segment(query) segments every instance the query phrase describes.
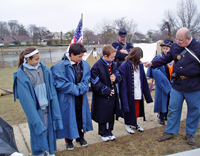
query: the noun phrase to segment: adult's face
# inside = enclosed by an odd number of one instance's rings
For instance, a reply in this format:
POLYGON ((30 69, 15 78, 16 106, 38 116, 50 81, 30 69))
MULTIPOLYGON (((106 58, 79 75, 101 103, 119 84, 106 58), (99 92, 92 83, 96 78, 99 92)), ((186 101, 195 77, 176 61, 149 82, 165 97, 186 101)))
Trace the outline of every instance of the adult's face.
POLYGON ((122 37, 118 36, 119 42, 124 43, 126 42, 126 37, 122 37))
POLYGON ((176 34, 177 44, 181 47, 187 47, 189 45, 191 38, 186 38, 185 33, 181 32, 180 32, 176 34))

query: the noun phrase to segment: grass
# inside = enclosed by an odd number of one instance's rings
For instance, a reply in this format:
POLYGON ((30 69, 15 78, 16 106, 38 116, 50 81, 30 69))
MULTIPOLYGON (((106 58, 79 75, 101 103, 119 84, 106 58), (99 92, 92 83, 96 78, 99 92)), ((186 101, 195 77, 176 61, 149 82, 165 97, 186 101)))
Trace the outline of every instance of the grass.
MULTIPOLYGON (((196 144, 195 146, 191 146, 187 144, 184 137, 186 132, 185 131, 186 126, 185 125, 185 121, 182 121, 180 127, 179 135, 175 135, 173 139, 163 142, 159 142, 155 140, 161 135, 162 135, 166 127, 164 126, 157 128, 146 130, 142 133, 136 132, 135 134, 122 137, 118 137, 115 141, 96 143, 97 144, 88 145, 88 147, 84 147, 76 148, 72 151, 67 151, 67 150, 60 152, 55 152, 56 156, 66 156, 64 155, 73 156, 78 156, 83 155, 88 156, 92 155, 97 156, 106 156, 110 155, 121 156, 133 156, 131 155, 144 156, 148 155, 155 156, 164 155, 190 150, 197 148, 200 148, 200 129, 199 127, 195 136, 196 144)), ((18 99, 15 103, 13 99, 13 94, 8 94, 10 95, 5 95, 0 97, 0 116, 11 125, 14 125, 27 122, 26 118, 18 99)), ((6 68, 0 69, 0 87, 7 89, 12 90, 13 80, 13 73, 17 71, 17 66, 12 68, 6 68)), ((50 63, 46 65, 50 67, 55 63, 50 63)))
POLYGON ((160 127, 147 130, 142 133, 138 132, 134 134, 130 134, 126 136, 122 137, 118 137, 115 141, 96 143, 97 144, 88 145, 88 147, 85 147, 75 148, 74 151, 69 151, 55 152, 56 156, 61 156, 65 155, 70 156, 82 156, 80 155, 88 156, 92 155, 93 156, 107 156, 111 155, 120 156, 130 156, 134 155, 141 156, 155 156, 166 155, 193 149, 198 148, 200 148, 200 127, 198 130, 196 135, 194 136, 196 141, 196 145, 195 146, 191 146, 186 143, 185 136, 185 121, 181 121, 181 127, 180 132, 178 135, 174 135, 174 138, 170 140, 164 142, 160 142, 156 141, 157 138, 162 135, 165 129, 165 126, 160 127))

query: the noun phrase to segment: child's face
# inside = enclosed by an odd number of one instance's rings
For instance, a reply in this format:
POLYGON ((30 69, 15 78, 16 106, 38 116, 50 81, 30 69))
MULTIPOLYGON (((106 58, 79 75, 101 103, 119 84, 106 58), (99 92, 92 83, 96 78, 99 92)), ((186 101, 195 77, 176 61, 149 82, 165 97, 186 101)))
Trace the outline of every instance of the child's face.
POLYGON ((80 62, 81 61, 84 54, 85 53, 78 54, 80 55, 74 55, 72 52, 70 58, 70 59, 75 62, 80 62))
POLYGON ((35 67, 40 61, 40 54, 38 53, 32 56, 34 57, 32 59, 28 58, 27 59, 27 64, 28 64, 35 67))
POLYGON ((108 58, 107 55, 104 55, 104 60, 108 62, 112 62, 115 58, 116 52, 113 53, 112 52, 108 58))
POLYGON ((165 55, 168 51, 169 53, 170 47, 166 46, 165 46, 164 47, 163 45, 162 50, 165 55))

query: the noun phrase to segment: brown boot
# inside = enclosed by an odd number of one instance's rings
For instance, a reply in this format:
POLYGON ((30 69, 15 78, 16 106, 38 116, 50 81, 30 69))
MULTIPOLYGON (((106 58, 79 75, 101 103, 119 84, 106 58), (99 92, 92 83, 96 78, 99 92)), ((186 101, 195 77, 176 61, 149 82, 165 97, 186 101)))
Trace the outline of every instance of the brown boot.
POLYGON ((169 133, 163 132, 165 133, 156 140, 160 142, 168 140, 173 138, 173 133, 169 133))

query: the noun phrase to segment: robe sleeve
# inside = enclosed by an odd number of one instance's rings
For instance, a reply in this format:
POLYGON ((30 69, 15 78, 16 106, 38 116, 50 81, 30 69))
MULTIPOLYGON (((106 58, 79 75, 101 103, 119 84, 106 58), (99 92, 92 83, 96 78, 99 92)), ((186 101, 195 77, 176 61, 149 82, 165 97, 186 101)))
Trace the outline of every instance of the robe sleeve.
MULTIPOLYGON (((67 94, 71 94, 77 96, 81 95, 79 93, 79 86, 78 86, 74 83, 69 80, 66 75, 68 73, 66 73, 67 71, 62 70, 64 69, 59 69, 60 66, 55 65, 51 67, 51 69, 53 76, 54 80, 54 84, 56 88, 56 90, 60 92, 60 93, 67 94)), ((63 66, 62 68, 64 68, 63 66)))
POLYGON ((127 81, 126 76, 127 78, 126 68, 125 64, 122 64, 119 68, 119 69, 121 76, 122 79, 119 84, 119 91, 122 107, 122 109, 124 113, 126 112, 130 112, 130 109, 128 103, 129 103, 128 100, 127 85, 127 81))
POLYGON ((51 101, 50 99, 51 105, 52 114, 53 124, 54 130, 63 129, 63 125, 62 118, 61 114, 60 109, 59 103, 56 90, 54 85, 53 84, 53 77, 51 71, 49 73, 49 83, 51 84, 49 84, 52 96, 51 101))
POLYGON ((146 77, 144 70, 144 66, 143 65, 139 66, 141 67, 140 70, 142 70, 143 75, 142 73, 143 77, 143 83, 142 81, 143 85, 143 93, 147 103, 149 103, 153 102, 153 100, 151 96, 149 88, 146 77))
POLYGON ((100 81, 99 76, 100 72, 99 71, 100 69, 95 65, 94 65, 91 70, 91 86, 93 91, 100 95, 106 95, 110 96, 111 90, 111 88, 107 86, 100 81))
POLYGON ((22 107, 26 115, 27 119, 30 124, 32 124, 34 130, 37 136, 45 132, 47 128, 44 125, 42 120, 37 112, 36 103, 34 97, 31 96, 34 94, 31 94, 30 90, 32 86, 28 86, 27 84, 24 84, 20 81, 15 78, 14 83, 14 96, 19 99, 22 107))
POLYGON ((168 79, 160 69, 161 68, 154 68, 156 69, 152 69, 152 73, 153 77, 155 80, 157 86, 167 95, 168 95, 171 90, 171 85, 168 79))
POLYGON ((89 91, 89 86, 91 75, 90 68, 89 64, 85 64, 84 62, 83 66, 84 64, 84 71, 83 76, 81 82, 77 84, 77 85, 79 89, 79 94, 82 95, 86 92, 89 91))

